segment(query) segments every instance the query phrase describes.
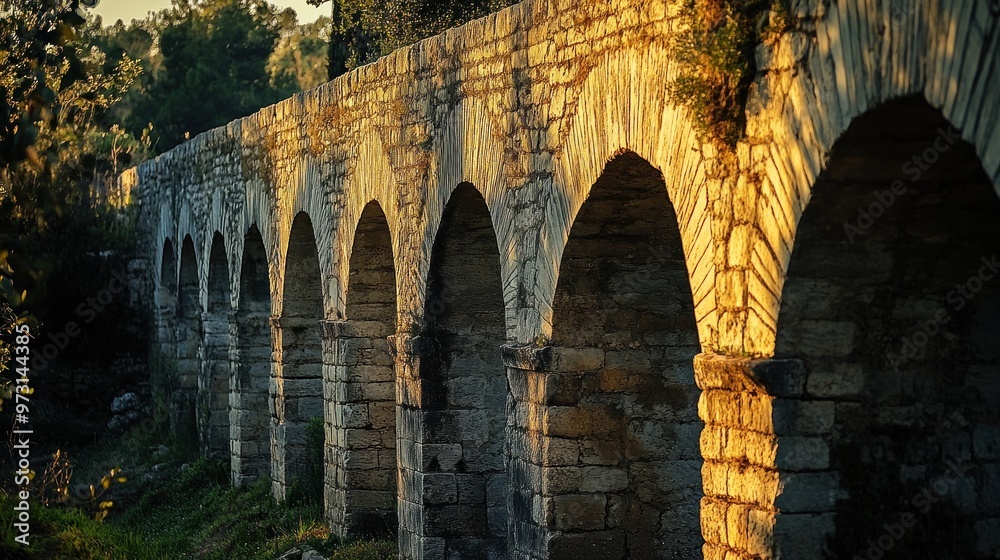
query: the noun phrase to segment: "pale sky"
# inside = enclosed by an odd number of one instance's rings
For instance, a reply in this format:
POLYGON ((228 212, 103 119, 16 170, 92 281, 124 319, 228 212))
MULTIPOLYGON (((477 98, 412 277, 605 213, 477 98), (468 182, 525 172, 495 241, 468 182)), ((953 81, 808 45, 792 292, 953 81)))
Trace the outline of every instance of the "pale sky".
MULTIPOLYGON (((155 12, 170 6, 170 0, 100 0, 96 7, 89 11, 102 16, 104 26, 112 25, 117 19, 121 19, 127 23, 133 19, 142 19, 151 11, 155 12)), ((308 5, 305 0, 267 0, 271 4, 282 8, 290 7, 295 10, 300 24, 314 21, 321 15, 329 15, 330 7, 329 3, 316 7, 308 5)))

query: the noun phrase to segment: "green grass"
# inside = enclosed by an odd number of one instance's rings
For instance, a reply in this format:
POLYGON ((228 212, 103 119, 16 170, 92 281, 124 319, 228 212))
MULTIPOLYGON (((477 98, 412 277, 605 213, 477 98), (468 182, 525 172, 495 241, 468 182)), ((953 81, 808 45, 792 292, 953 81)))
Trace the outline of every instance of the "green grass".
POLYGON ((78 510, 62 507, 44 507, 32 502, 31 544, 27 547, 14 543, 14 501, 9 495, 0 493, 0 558, 19 559, 125 559, 132 560, 190 558, 215 559, 272 559, 298 544, 306 544, 337 560, 380 560, 397 556, 394 542, 340 543, 323 522, 319 504, 299 499, 278 505, 270 496, 268 483, 263 481, 245 490, 230 488, 227 462, 200 459, 181 469, 183 457, 167 456, 156 471, 151 468, 154 461, 141 442, 129 441, 112 448, 95 449, 83 454, 76 472, 82 476, 107 470, 109 461, 126 457, 135 463, 124 465, 125 473, 131 477, 124 485, 113 486, 109 494, 115 504, 106 520, 101 522, 78 510))

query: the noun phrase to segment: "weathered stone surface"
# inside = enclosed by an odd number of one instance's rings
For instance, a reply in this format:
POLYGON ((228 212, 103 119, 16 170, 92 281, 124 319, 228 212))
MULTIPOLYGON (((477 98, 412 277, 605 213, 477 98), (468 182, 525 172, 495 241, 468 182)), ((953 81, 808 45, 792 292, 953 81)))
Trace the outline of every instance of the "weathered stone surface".
POLYGON ((202 135, 121 176, 136 204, 146 261, 158 263, 149 279, 163 385, 171 388, 171 428, 207 453, 230 453, 234 484, 269 475, 279 498, 304 461, 305 426, 311 417, 324 418, 327 514, 339 533, 396 495, 402 558, 502 557, 505 531, 509 557, 687 557, 698 554, 642 533, 625 537, 627 516, 654 517, 636 495, 660 503, 661 525, 697 531, 688 508, 700 501, 705 558, 816 557, 798 534, 828 535, 834 458, 843 445, 883 458, 910 484, 947 468, 945 459, 966 461, 980 473, 955 485, 948 502, 969 517, 980 556, 996 555, 993 480, 997 458, 994 316, 986 274, 995 234, 990 194, 1000 180, 995 15, 985 2, 793 2, 788 26, 757 48, 758 71, 748 91, 745 137, 730 153, 697 139, 688 112, 666 95, 677 67, 668 47, 679 24, 677 2, 551 2, 530 0, 384 57, 333 81, 202 135), (548 527, 541 496, 588 495, 618 516, 614 531, 565 515, 563 529, 548 527), (418 474, 481 477, 450 494, 424 500, 418 474), (961 141, 937 129, 959 126, 961 141), (642 189, 664 199, 649 205, 642 189), (453 531, 463 521, 476 536, 453 531))

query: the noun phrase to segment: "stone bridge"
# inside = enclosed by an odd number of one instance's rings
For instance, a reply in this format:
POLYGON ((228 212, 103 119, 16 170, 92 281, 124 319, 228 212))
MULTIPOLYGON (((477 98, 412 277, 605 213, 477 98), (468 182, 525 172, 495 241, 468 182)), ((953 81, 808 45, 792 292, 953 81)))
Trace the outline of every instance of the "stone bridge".
POLYGON ((530 0, 398 51, 326 84, 197 137, 125 175, 138 201, 156 313, 156 387, 169 399, 173 432, 206 454, 230 457, 234 486, 268 479, 278 500, 295 490, 323 502, 330 525, 342 536, 397 533, 401 559, 765 559, 874 558, 916 549, 934 557, 1000 558, 1000 281, 994 282, 1000 239, 1000 70, 997 2, 964 0, 791 0, 792 28, 757 49, 757 71, 746 104, 746 135, 730 155, 698 139, 687 111, 671 103, 667 88, 678 70, 670 48, 681 0, 530 0))

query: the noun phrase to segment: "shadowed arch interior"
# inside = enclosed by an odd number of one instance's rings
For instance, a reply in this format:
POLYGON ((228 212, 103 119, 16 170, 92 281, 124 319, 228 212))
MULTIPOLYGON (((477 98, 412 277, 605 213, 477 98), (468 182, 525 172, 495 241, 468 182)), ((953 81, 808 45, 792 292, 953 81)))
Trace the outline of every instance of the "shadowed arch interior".
POLYGON ((306 431, 310 420, 323 418, 323 367, 321 322, 324 318, 321 274, 313 226, 308 215, 303 212, 297 215, 292 224, 285 264, 280 337, 281 361, 275 373, 272 425, 272 474, 276 496, 282 498, 292 485, 301 487, 306 499, 320 501, 323 495, 323 438, 321 428, 318 434, 306 431))
POLYGON ((196 413, 197 384, 200 370, 199 349, 201 342, 201 306, 199 294, 198 264, 193 240, 189 234, 183 240, 179 275, 176 342, 177 368, 176 384, 173 393, 173 402, 171 422, 175 428, 181 442, 194 448, 198 445, 196 413))
POLYGON ((395 378, 387 337, 396 333, 396 287, 391 235, 385 215, 377 202, 372 201, 364 207, 355 231, 349 266, 349 277, 346 293, 346 320, 338 324, 333 381, 337 398, 327 404, 330 408, 328 433, 338 435, 327 440, 343 442, 338 446, 328 445, 327 452, 332 468, 327 470, 328 513, 334 527, 346 536, 361 537, 390 534, 395 535, 398 523, 396 509, 396 439, 395 378))
POLYGON ((251 226, 244 238, 243 255, 241 260, 239 301, 236 313, 236 353, 231 368, 230 395, 230 419, 231 471, 234 486, 244 487, 267 475, 270 467, 270 455, 268 401, 268 385, 271 374, 271 338, 270 321, 271 305, 268 261, 262 237, 256 226, 251 226))
POLYGON ((176 337, 177 299, 177 262, 172 241, 168 238, 163 242, 160 267, 160 275, 156 293, 156 321, 155 330, 156 338, 155 353, 151 361, 151 368, 158 373, 150 376, 153 394, 169 394, 169 382, 176 369, 176 337))
POLYGON ((441 473, 424 479, 425 494, 436 489, 428 487, 441 483, 440 491, 449 492, 449 483, 460 489, 452 502, 439 505, 425 505, 431 517, 456 520, 452 524, 437 523, 425 528, 427 536, 444 537, 446 554, 468 557, 503 557, 506 553, 505 409, 508 390, 499 352, 505 336, 501 272, 497 241, 486 202, 473 185, 464 182, 451 193, 432 249, 424 315, 427 334, 436 348, 432 358, 421 369, 426 450, 434 450, 423 457, 429 473, 441 473))
POLYGON ((229 267, 224 237, 217 231, 213 236, 209 257, 207 308, 203 321, 202 360, 198 386, 198 419, 202 454, 209 456, 227 456, 229 451, 229 424, 228 411, 229 389, 229 319, 231 307, 229 267))
POLYGON ((997 255, 1000 244, 1000 203, 974 152, 936 111, 922 100, 910 98, 890 102, 857 118, 833 147, 829 163, 813 188, 812 198, 800 221, 781 301, 775 356, 802 359, 809 377, 799 406, 809 406, 811 430, 794 434, 809 445, 810 453, 795 454, 779 440, 779 457, 786 456, 788 475, 811 480, 811 487, 789 495, 781 515, 797 528, 809 518, 808 530, 779 544, 792 558, 823 558, 825 546, 833 557, 932 558, 993 558, 999 549, 995 535, 1000 534, 1000 345, 1000 284, 997 255))
POLYGON ((160 302, 176 301, 177 296, 177 264, 173 244, 170 239, 166 239, 163 244, 161 258, 159 290, 160 302))
POLYGON ((608 559, 700 558, 702 542, 698 517, 701 492, 699 437, 702 426, 697 414, 698 391, 694 383, 693 358, 700 351, 691 293, 677 218, 660 172, 634 153, 626 152, 609 161, 575 219, 561 262, 554 304, 552 344, 566 366, 561 367, 546 427, 550 450, 565 450, 542 460, 574 481, 553 488, 550 554, 563 557, 583 548, 608 559))

